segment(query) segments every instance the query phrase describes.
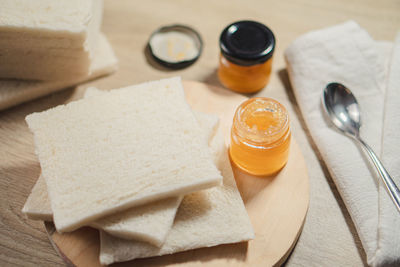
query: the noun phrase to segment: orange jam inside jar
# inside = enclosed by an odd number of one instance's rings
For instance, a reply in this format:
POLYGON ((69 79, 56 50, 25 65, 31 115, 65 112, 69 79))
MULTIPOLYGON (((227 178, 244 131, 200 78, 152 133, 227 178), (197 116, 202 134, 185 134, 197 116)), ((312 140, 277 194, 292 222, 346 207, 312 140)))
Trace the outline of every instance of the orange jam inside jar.
POLYGON ((218 77, 224 86, 234 91, 242 93, 254 93, 264 88, 269 81, 272 68, 272 58, 275 46, 275 37, 271 30, 263 24, 253 21, 240 21, 232 24, 225 28, 221 34, 220 39, 220 49, 221 53, 219 63, 218 77))
POLYGON ((247 100, 238 107, 234 116, 231 132, 231 142, 229 151, 231 159, 235 165, 244 171, 251 174, 261 176, 265 176, 274 174, 284 167, 288 159, 291 135, 288 114, 284 106, 275 100, 269 98, 260 97, 247 100))

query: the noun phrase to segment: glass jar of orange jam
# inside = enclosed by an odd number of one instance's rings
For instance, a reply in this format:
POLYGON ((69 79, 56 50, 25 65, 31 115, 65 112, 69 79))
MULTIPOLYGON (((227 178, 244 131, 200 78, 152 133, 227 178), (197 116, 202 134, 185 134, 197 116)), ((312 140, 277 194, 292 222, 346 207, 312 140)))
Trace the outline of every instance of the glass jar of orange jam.
POLYGON ((275 37, 271 30, 263 24, 253 21, 240 21, 232 24, 225 28, 221 34, 220 39, 220 49, 221 53, 219 63, 218 77, 224 86, 240 93, 254 93, 264 88, 269 81, 272 68, 272 58, 275 46, 275 37))
POLYGON ((244 171, 251 174, 261 176, 265 176, 274 174, 284 167, 288 159, 291 135, 288 114, 284 106, 277 101, 270 98, 257 97, 247 100, 238 107, 234 116, 231 132, 231 141, 229 150, 231 159, 235 165, 244 171))

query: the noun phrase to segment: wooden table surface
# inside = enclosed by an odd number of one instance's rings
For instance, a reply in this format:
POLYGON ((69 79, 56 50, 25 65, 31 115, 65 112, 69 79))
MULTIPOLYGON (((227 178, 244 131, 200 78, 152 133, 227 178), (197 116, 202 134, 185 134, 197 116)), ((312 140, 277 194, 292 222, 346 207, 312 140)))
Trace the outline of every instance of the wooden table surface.
POLYGON ((295 38, 308 31, 325 27, 353 19, 368 31, 375 40, 393 40, 397 30, 400 30, 400 0, 343 0, 331 1, 309 0, 291 0, 281 1, 271 0, 249 1, 232 0, 174 1, 157 1, 105 0, 103 29, 113 46, 120 62, 118 71, 113 75, 4 111, 0 113, 0 266, 63 266, 64 264, 49 243, 42 223, 25 219, 20 211, 39 173, 39 165, 36 159, 32 140, 26 137, 28 130, 23 118, 29 113, 42 110, 80 97, 83 89, 92 85, 102 89, 115 88, 150 80, 179 75, 186 80, 194 80, 220 86, 216 73, 219 52, 218 43, 219 34, 225 26, 234 21, 245 19, 257 20, 269 26, 274 32, 277 39, 277 48, 275 52, 272 77, 269 85, 257 95, 274 97, 287 105, 292 117, 292 128, 305 156, 310 173, 310 207, 303 233, 287 264, 297 266, 301 265, 322 266, 328 260, 335 260, 338 265, 349 265, 353 266, 365 264, 365 257, 349 216, 323 164, 313 149, 313 144, 308 135, 298 109, 289 84, 283 58, 283 51, 295 38), (165 70, 149 61, 145 55, 145 46, 152 31, 160 26, 174 23, 187 24, 197 29, 203 37, 204 45, 203 53, 198 62, 186 69, 178 71, 165 70), (325 192, 323 198, 329 204, 329 214, 322 213, 328 208, 320 204, 321 192, 325 192), (346 255, 338 256, 330 250, 340 251, 342 247, 351 247, 345 251, 346 255), (309 249, 315 247, 315 240, 319 242, 317 248, 311 254, 309 249), (10 128, 14 130, 14 135, 5 134, 10 128), (332 234, 320 239, 327 233, 332 234))

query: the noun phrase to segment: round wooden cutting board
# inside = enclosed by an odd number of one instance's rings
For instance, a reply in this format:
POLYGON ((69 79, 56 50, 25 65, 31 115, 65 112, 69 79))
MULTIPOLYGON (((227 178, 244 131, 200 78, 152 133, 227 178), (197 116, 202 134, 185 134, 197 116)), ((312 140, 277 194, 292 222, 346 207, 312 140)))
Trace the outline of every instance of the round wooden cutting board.
MULTIPOLYGON (((249 242, 193 250, 165 256, 135 260, 130 262, 115 264, 119 266, 258 266, 265 266, 280 265, 285 261, 300 235, 308 208, 309 200, 309 182, 306 166, 301 152, 293 137, 288 163, 276 176, 260 178, 252 176, 233 168, 237 184, 254 228, 255 232, 255 239, 249 242)), ((237 106, 248 98, 231 91, 197 82, 184 82, 187 99, 193 109, 207 113, 218 114, 221 120, 220 125, 228 143, 233 115, 237 106)), ((74 266, 101 266, 98 259, 99 251, 99 242, 98 231, 90 228, 83 228, 71 233, 61 234, 56 232, 52 223, 45 223, 50 240, 63 259, 74 266)))

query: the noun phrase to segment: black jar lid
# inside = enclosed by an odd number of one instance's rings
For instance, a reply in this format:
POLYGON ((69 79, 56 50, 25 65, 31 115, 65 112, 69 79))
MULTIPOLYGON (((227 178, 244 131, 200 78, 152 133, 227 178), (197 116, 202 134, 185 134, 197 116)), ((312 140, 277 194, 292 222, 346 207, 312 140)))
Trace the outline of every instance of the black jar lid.
POLYGON ((230 61, 236 64, 241 65, 248 66, 263 63, 272 57, 275 46, 275 37, 271 30, 263 24, 253 21, 240 21, 233 23, 226 27, 221 34, 220 39, 220 45, 221 53, 230 61))
POLYGON ((172 69, 181 69, 187 67, 195 62, 200 56, 202 51, 203 43, 199 33, 189 26, 177 24, 165 26, 158 29, 151 34, 148 44, 148 47, 151 55, 157 62, 165 67, 172 69))

